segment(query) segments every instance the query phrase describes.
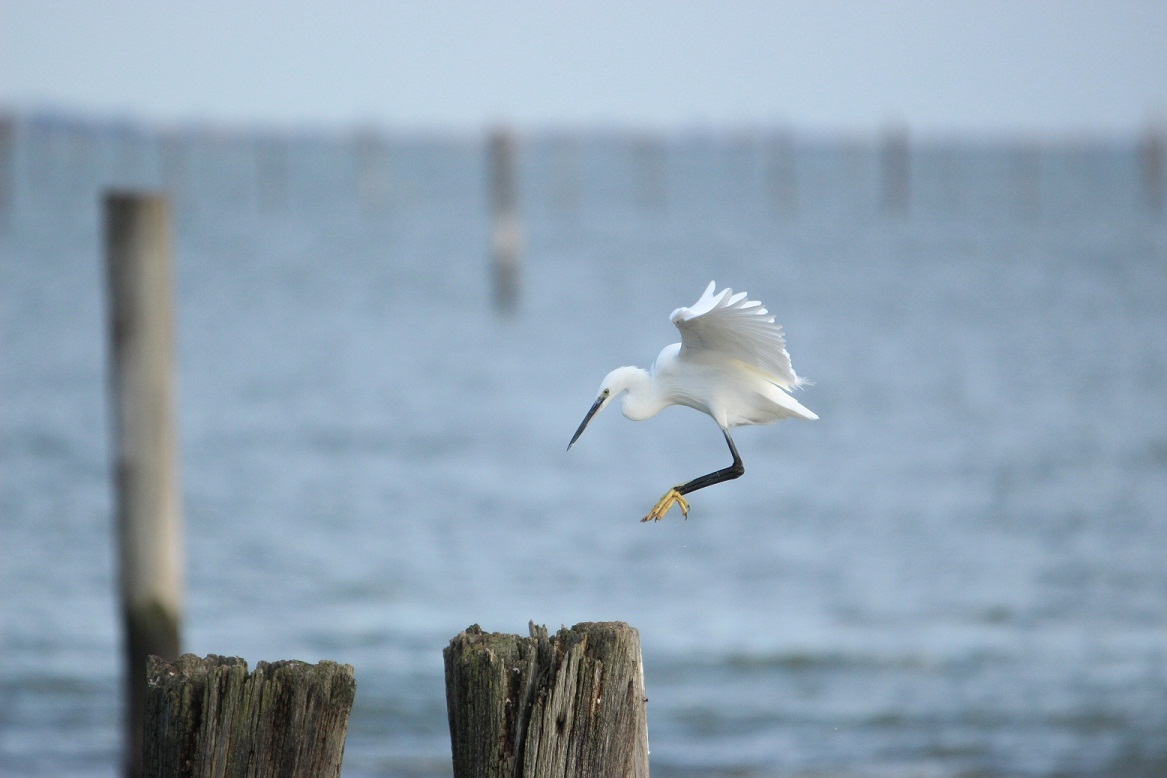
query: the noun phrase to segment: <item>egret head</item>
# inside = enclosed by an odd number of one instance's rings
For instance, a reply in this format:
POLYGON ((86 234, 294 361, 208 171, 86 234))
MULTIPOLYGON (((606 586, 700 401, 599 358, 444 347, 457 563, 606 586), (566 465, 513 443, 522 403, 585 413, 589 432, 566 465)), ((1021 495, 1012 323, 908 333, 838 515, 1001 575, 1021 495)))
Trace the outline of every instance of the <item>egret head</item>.
POLYGON ((620 367, 610 372, 602 382, 596 399, 573 436, 568 446, 568 451, 579 438, 593 417, 607 406, 611 401, 634 385, 642 377, 648 377, 643 369, 635 367, 620 367))

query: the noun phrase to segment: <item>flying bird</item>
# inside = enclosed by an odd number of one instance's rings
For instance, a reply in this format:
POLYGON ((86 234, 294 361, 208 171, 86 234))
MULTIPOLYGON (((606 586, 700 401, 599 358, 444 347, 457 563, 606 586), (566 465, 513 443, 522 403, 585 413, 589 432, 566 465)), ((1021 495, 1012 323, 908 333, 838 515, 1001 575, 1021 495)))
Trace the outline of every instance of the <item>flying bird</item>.
POLYGON ((694 305, 675 309, 669 318, 681 333, 681 342, 664 347, 650 370, 632 366, 617 367, 602 380, 597 398, 569 442, 568 451, 575 444, 592 418, 620 395, 622 415, 633 421, 646 420, 672 404, 690 407, 709 415, 719 426, 733 458, 731 465, 674 487, 666 492, 642 521, 660 521, 675 504, 687 519, 689 505, 683 495, 712 485, 737 478, 744 474, 744 466, 729 431, 735 427, 769 423, 788 418, 815 419, 819 417, 787 393, 809 382, 794 373, 781 326, 760 302, 748 299, 746 292, 734 293, 729 287, 718 292, 712 281, 694 305))

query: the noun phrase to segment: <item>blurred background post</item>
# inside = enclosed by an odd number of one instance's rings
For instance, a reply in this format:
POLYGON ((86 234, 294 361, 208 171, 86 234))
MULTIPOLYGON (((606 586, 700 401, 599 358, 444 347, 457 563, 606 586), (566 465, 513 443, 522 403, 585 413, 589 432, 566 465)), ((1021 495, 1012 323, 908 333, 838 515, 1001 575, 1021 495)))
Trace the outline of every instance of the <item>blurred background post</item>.
POLYGON ((168 199, 160 194, 115 191, 107 193, 104 200, 109 306, 111 408, 114 425, 117 521, 120 556, 120 594, 124 630, 126 749, 127 775, 139 776, 142 747, 142 711, 146 674, 146 656, 155 655, 171 661, 180 654, 184 572, 182 518, 176 419, 172 250, 173 234, 168 199))
POLYGON ((513 312, 518 303, 521 284, 520 272, 524 237, 519 205, 518 163, 519 143, 517 136, 511 129, 503 127, 493 131, 488 138, 488 163, 491 205, 493 218, 492 257, 494 296, 496 307, 504 313, 513 312))

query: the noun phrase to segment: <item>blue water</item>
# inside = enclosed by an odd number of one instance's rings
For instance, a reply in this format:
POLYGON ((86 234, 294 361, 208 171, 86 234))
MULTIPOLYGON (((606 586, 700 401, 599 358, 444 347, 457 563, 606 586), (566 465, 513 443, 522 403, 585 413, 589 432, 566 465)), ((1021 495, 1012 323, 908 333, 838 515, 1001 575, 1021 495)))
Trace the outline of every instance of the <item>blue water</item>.
POLYGON ((493 307, 483 139, 249 134, 20 121, 0 166, 0 434, 0 775, 116 775, 120 756, 120 664, 113 543, 98 194, 104 186, 168 187, 176 219, 180 431, 188 565, 184 650, 261 660, 326 658, 355 665, 359 688, 345 753, 345 776, 449 776, 441 648, 467 625, 525 634, 527 625, 623 619, 641 630, 654 776, 1158 775, 1167 774, 1167 235, 1160 190, 1148 193, 1137 145, 938 145, 914 147, 906 202, 884 194, 879 143, 748 134, 681 134, 653 140, 601 133, 523 138, 519 176, 526 241, 519 307, 508 316, 493 307), (691 518, 643 526, 638 520, 668 486, 725 465, 729 456, 711 420, 684 408, 635 425, 609 410, 568 454, 563 450, 605 373, 619 364, 647 364, 675 335, 668 313, 694 301, 710 279, 748 291, 779 315, 797 372, 816 381, 798 397, 822 419, 739 430, 735 437, 748 470, 742 479, 693 494, 691 518))

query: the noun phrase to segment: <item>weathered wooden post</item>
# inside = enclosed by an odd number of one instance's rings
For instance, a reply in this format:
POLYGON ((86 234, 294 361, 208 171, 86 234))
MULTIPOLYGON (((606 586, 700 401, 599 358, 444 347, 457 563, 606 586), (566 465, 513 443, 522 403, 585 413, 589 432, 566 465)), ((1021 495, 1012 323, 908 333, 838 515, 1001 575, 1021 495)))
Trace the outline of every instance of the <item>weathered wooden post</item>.
POLYGON ((111 346, 110 378, 116 484, 117 527, 120 557, 120 593, 125 635, 126 722, 127 774, 137 776, 140 768, 143 695, 147 655, 155 654, 171 660, 180 654, 180 624, 183 600, 182 526, 175 422, 171 247, 172 233, 168 201, 163 196, 113 192, 105 198, 105 230, 111 346))
POLYGON ((646 702, 638 631, 623 622, 581 623, 549 637, 547 629, 530 624, 530 637, 483 632, 476 624, 454 638, 444 652, 447 699, 455 778, 646 778, 649 774, 646 702))
POLYGON ((523 239, 522 227, 518 204, 517 165, 517 141, 514 134, 507 130, 498 130, 491 135, 489 142, 490 191, 493 214, 493 260, 495 306, 506 313, 516 306, 519 292, 519 276, 523 239))
POLYGON ((205 776, 252 776, 256 778, 334 778, 340 774, 348 721, 357 689, 352 666, 323 661, 314 665, 296 661, 260 662, 249 674, 245 660, 211 655, 203 659, 187 653, 171 664, 151 655, 142 675, 146 679, 143 772, 144 778, 193 778, 205 776))

